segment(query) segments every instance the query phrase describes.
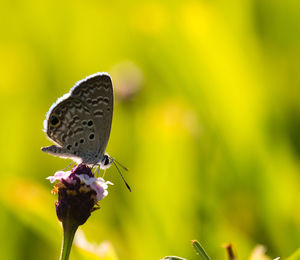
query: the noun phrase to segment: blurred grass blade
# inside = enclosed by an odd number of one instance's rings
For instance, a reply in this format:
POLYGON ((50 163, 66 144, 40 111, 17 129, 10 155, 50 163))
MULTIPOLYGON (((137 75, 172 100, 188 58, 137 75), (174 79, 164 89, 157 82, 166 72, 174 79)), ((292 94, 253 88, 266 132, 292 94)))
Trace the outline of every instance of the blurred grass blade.
POLYGON ((202 260, 210 260, 210 258, 207 254, 204 249, 197 240, 192 240, 192 244, 197 254, 201 256, 202 260))
POLYGON ((186 259, 176 256, 167 256, 161 259, 162 260, 186 260, 186 259))

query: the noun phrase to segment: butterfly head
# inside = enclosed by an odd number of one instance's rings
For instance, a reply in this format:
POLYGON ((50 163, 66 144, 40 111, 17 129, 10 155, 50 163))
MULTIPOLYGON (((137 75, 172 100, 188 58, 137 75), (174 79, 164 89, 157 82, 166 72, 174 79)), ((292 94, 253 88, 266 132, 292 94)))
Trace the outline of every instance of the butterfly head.
POLYGON ((100 161, 101 169, 105 169, 109 168, 112 164, 113 163, 113 159, 107 154, 104 154, 102 160, 100 161))

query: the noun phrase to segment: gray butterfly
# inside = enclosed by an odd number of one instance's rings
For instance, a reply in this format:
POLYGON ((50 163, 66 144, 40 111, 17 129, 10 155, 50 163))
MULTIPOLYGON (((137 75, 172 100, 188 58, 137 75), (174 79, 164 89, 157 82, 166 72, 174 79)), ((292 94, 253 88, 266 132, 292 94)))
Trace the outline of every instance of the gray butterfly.
POLYGON ((111 127, 113 111, 113 101, 114 103, 112 82, 110 76, 106 73, 96 73, 76 83, 69 93, 58 99, 56 103, 52 105, 46 116, 44 123, 44 129, 48 138, 56 144, 48 147, 43 147, 42 151, 50 154, 56 156, 73 159, 76 163, 83 163, 93 165, 98 163, 102 166, 110 165, 112 161, 110 157, 104 153, 109 139, 111 127))

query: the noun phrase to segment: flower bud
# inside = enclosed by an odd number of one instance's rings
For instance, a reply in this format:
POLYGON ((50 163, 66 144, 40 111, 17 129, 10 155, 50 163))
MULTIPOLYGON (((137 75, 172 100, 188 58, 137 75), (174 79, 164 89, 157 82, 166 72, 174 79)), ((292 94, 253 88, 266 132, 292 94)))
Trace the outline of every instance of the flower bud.
POLYGON ((55 202, 57 216, 60 221, 64 223, 64 222, 68 221, 78 226, 84 224, 94 210, 99 209, 98 201, 102 200, 108 194, 107 190, 109 182, 105 182, 103 178, 95 178, 90 168, 84 164, 80 164, 72 169, 73 170, 67 172, 61 171, 56 172, 54 176, 47 177, 51 182, 60 181, 54 185, 53 193, 58 193, 58 201, 55 202))

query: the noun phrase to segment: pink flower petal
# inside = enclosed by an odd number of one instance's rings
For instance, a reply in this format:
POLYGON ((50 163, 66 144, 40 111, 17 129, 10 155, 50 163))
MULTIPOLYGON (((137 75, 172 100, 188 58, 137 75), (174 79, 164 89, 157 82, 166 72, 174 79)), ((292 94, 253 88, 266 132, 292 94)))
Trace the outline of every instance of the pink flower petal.
POLYGON ((70 170, 69 172, 60 171, 56 172, 54 176, 50 176, 45 179, 49 179, 51 183, 55 182, 57 180, 61 181, 62 179, 66 180, 69 176, 71 174, 70 170))

